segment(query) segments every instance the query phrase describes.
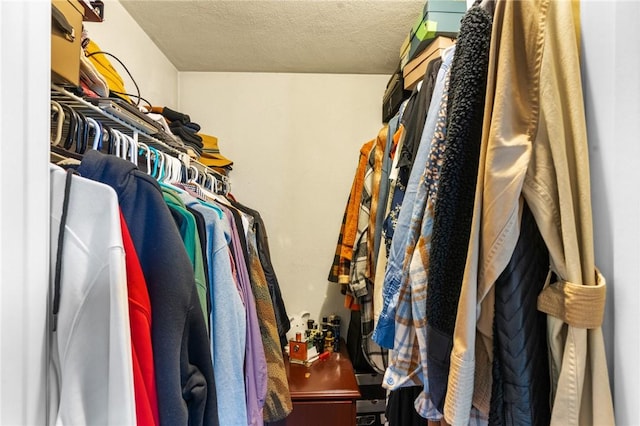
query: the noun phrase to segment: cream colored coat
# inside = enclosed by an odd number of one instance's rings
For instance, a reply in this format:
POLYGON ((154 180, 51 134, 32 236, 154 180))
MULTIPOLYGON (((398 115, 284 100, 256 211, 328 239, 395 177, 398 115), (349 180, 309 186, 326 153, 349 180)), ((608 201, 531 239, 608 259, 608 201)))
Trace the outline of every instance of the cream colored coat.
POLYGON ((553 406, 551 423, 555 425, 608 425, 614 423, 613 411, 601 327, 605 295, 605 282, 594 265, 589 166, 579 58, 579 4, 564 0, 497 0, 492 35, 484 126, 470 243, 458 311, 444 416, 453 425, 468 425, 471 404, 488 414, 491 391, 491 366, 493 349, 494 283, 509 261, 519 235, 522 201, 526 198, 550 252, 550 269, 559 280, 545 288, 538 298, 538 308, 548 314, 548 328, 553 406))

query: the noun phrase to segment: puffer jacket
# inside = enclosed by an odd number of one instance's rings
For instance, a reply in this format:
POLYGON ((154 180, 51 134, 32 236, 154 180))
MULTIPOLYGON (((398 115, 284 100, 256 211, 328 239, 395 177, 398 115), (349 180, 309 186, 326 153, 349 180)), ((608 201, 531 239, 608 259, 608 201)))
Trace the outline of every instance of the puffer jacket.
POLYGON ((496 281, 493 382, 489 425, 548 425, 550 421, 550 409, 549 398, 550 388, 546 336, 546 315, 536 309, 537 297, 544 286, 548 271, 549 254, 532 214, 525 201, 523 207, 520 233, 518 241, 508 265, 496 281))

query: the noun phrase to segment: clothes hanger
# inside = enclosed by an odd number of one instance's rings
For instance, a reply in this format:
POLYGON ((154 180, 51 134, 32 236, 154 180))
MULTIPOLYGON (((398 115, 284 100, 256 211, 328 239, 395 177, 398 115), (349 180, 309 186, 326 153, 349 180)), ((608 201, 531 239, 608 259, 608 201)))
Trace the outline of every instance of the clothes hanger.
POLYGON ((173 157, 172 158, 172 178, 174 182, 181 182, 182 174, 182 167, 183 165, 181 160, 177 158, 173 157))
POLYGON ((89 126, 85 116, 80 111, 75 111, 79 119, 76 137, 75 140, 76 145, 75 152, 79 154, 83 154, 86 150, 87 145, 88 141, 89 126))
POLYGON ((138 164, 138 154, 137 156, 138 148, 138 144, 136 140, 132 137, 128 135, 124 134, 123 135, 126 141, 126 149, 123 150, 123 158, 130 161, 137 166, 138 164))
MULTIPOLYGON (((94 129, 94 134, 93 138, 92 149, 96 150, 100 150, 102 141, 102 127, 100 123, 94 119, 90 117, 86 117, 87 123, 88 121, 89 129, 94 129)), ((86 135, 90 136, 91 132, 86 135)))
POLYGON ((69 118, 68 119, 68 125, 65 140, 62 147, 66 150, 70 150, 74 143, 74 139, 77 135, 78 117, 76 113, 72 108, 65 104, 61 104, 62 108, 65 113, 65 119, 69 118))
POLYGON ((108 154, 112 155, 116 155, 116 152, 119 152, 119 148, 120 140, 119 132, 115 129, 110 129, 109 146, 108 150, 108 154))
POLYGON ((190 171, 193 171, 192 177, 188 177, 191 176, 187 173, 188 178, 187 179, 187 183, 193 184, 198 182, 197 181, 199 176, 199 172, 197 168, 195 166, 189 165, 188 168, 188 172, 190 171))
POLYGON ((196 187, 196 193, 199 195, 196 198, 199 203, 215 211, 219 218, 223 220, 224 213, 220 207, 208 201, 215 199, 215 195, 207 190, 205 186, 210 174, 206 172, 201 173, 194 165, 185 165, 187 168, 187 176, 189 171, 193 172, 191 176, 188 176, 187 183, 196 187))
POLYGON ((115 129, 113 131, 114 135, 113 146, 114 148, 112 154, 120 158, 121 156, 121 140, 123 136, 120 131, 119 131, 115 129))
POLYGON ((55 135, 54 140, 50 143, 57 147, 60 142, 62 138, 62 130, 64 122, 65 116, 64 111, 61 105, 57 102, 52 100, 51 103, 51 109, 55 114, 56 119, 55 122, 55 135))
POLYGON ((120 137, 120 158, 127 160, 127 158, 129 147, 129 136, 121 132, 120 137))
POLYGON ((106 124, 101 122, 101 140, 100 149, 102 151, 104 147, 108 153, 111 134, 111 128, 106 124), (105 148, 105 143, 107 144, 105 148))
POLYGON ((157 149, 153 147, 148 147, 150 151, 153 155, 153 160, 152 158, 153 164, 153 168, 150 173, 149 173, 152 178, 157 179, 157 175, 159 159, 159 153, 157 149))
POLYGON ((138 142, 138 156, 142 155, 143 151, 146 162, 146 172, 149 176, 150 175, 151 167, 151 152, 149 147, 145 144, 141 142, 138 142))
POLYGON ((164 179, 165 169, 164 169, 166 158, 165 160, 165 155, 163 152, 159 151, 157 153, 159 157, 158 176, 155 178, 159 181, 163 181, 164 179))

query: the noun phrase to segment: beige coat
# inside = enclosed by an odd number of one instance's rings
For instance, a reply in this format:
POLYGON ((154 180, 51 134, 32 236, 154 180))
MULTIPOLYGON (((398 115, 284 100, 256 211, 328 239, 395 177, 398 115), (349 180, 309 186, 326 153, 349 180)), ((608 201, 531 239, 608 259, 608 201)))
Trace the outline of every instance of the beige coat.
POLYGON ((488 414, 490 402, 494 301, 494 283, 509 261, 519 235, 522 200, 526 198, 550 252, 550 270, 556 274, 558 281, 545 288, 539 296, 538 308, 548 314, 548 332, 552 386, 552 425, 608 425, 614 423, 613 411, 601 327, 604 308, 605 282, 594 265, 589 166, 579 58, 579 4, 564 0, 497 0, 492 35, 484 126, 470 243, 458 310, 444 418, 453 425, 467 425, 471 404, 488 414))

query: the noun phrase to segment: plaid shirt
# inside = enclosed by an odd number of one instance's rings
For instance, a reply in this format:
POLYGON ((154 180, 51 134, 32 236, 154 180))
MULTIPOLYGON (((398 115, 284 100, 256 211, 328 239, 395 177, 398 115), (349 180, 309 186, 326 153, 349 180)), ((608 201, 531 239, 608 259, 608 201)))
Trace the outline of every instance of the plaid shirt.
POLYGON ((368 255, 366 275, 373 283, 375 276, 375 264, 377 260, 377 253, 374 253, 375 247, 376 221, 379 209, 383 209, 387 206, 379 206, 383 159, 387 142, 388 125, 384 125, 379 132, 372 152, 369 161, 369 167, 373 168, 371 188, 371 201, 367 241, 368 241, 368 255))
MULTIPOLYGON (((390 388, 419 384, 423 385, 423 390, 415 402, 415 408, 420 415, 430 420, 439 420, 443 417, 429 397, 427 355, 427 322, 426 301, 428 282, 429 256, 434 217, 434 206, 437 201, 438 186, 445 149, 448 96, 450 70, 448 68, 433 130, 427 163, 420 181, 413 208, 409 230, 409 243, 406 248, 397 308, 394 343, 394 350, 391 357, 391 363, 385 375, 384 383, 390 388), (410 245, 415 240, 415 246, 410 245)), ((475 408, 471 409, 470 424, 481 426, 488 424, 488 417, 475 408)))
POLYGON ((373 312, 373 272, 372 257, 373 235, 370 224, 373 212, 377 207, 378 198, 374 191, 374 187, 377 173, 379 181, 382 164, 382 156, 386 139, 386 126, 379 133, 368 159, 363 185, 358 218, 358 229, 356 235, 357 243, 354 250, 351 265, 349 286, 350 294, 356 297, 361 314, 362 347, 364 356, 375 370, 382 372, 386 369, 388 362, 387 351, 379 347, 371 338, 374 323, 373 312))
POLYGON ((394 349, 391 356, 391 363, 385 375, 385 383, 389 388, 394 389, 402 386, 423 385, 424 389, 416 401, 416 409, 420 415, 430 420, 440 420, 442 415, 429 398, 429 389, 427 377, 427 347, 426 343, 427 331, 426 301, 427 293, 427 272, 429 268, 429 251, 431 244, 431 232, 433 228, 433 208, 443 153, 445 148, 447 108, 449 81, 449 73, 447 72, 437 114, 438 114, 430 145, 429 155, 417 192, 409 229, 410 241, 416 241, 415 245, 409 244, 406 248, 395 320, 394 349))
POLYGON ((394 350, 391 357, 391 364, 387 370, 384 383, 392 390, 398 387, 418 384, 424 387, 416 402, 416 409, 423 417, 437 421, 443 417, 429 398, 427 358, 426 354, 427 322, 426 307, 427 277, 433 220, 433 207, 436 200, 437 189, 442 161, 445 148, 449 78, 450 74, 447 69, 441 98, 437 110, 434 108, 429 112, 437 114, 434 127, 424 129, 432 134, 427 162, 417 190, 409 228, 408 241, 403 262, 402 275, 395 318, 394 350))
POLYGON ((333 263, 328 278, 329 281, 345 285, 349 283, 351 262, 354 252, 358 224, 359 210, 366 167, 370 153, 374 145, 374 139, 366 143, 361 147, 358 165, 352 185, 349 197, 343 218, 333 263))
MULTIPOLYGON (((415 206, 422 179, 425 169, 429 170, 431 141, 438 121, 441 100, 444 92, 446 81, 453 57, 454 46, 451 50, 446 51, 438 73, 437 79, 424 127, 420 140, 413 167, 400 167, 394 192, 391 210, 388 220, 392 221, 393 227, 385 229, 387 234, 393 233, 385 275, 383 287, 383 305, 378 319, 373 337, 381 346, 390 348, 394 345, 395 322, 395 316, 403 273, 407 269, 410 259, 407 255, 406 251, 409 246, 413 250, 417 240, 417 230, 411 231, 411 223, 414 212, 421 218, 424 214, 425 194, 422 194, 422 207, 415 211, 415 206), (406 188, 402 184, 403 178, 406 178, 406 188)), ((402 165, 402 160, 397 164, 402 165)))
MULTIPOLYGON (((370 154, 365 173, 361 199, 360 200, 357 231, 351 264, 349 284, 350 293, 356 297, 361 297, 368 294, 367 285, 368 245, 368 232, 371 203, 372 197, 371 197, 373 178, 373 161, 371 158, 374 154, 373 149, 370 154)), ((364 310, 361 315, 365 318, 364 310)))

